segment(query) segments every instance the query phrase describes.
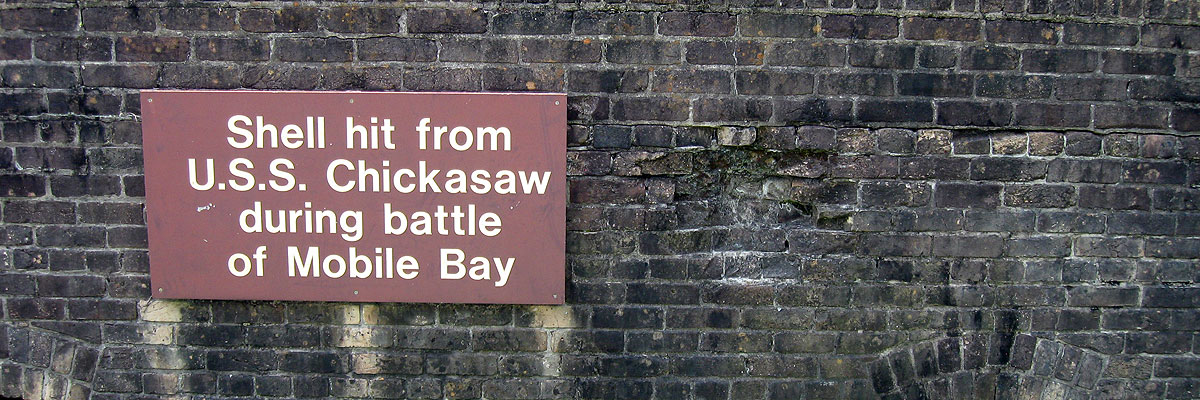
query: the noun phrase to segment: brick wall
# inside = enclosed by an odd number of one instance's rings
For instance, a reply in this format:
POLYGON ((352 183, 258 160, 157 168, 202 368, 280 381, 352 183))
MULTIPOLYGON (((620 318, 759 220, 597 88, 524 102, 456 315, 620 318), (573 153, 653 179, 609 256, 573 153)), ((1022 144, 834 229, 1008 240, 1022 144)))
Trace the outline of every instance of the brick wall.
POLYGON ((1200 135, 1200 29, 1200 2, 1180 0, 836 0, 717 0, 672 4, 615 1, 586 3, 10 2, 0 5, 0 382, 0 395, 27 398, 275 397, 788 399, 793 398, 1200 398, 1200 135), (517 91, 566 91, 569 96, 568 305, 559 307, 149 300, 138 99, 140 88, 517 91))

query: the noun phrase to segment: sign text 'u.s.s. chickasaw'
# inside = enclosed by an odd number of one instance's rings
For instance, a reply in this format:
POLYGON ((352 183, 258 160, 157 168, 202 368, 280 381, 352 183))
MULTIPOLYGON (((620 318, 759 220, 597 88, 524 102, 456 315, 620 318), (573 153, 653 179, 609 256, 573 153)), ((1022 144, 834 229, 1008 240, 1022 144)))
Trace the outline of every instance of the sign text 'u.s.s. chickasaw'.
POLYGON ((192 91, 149 90, 141 92, 152 294, 164 298, 548 304, 562 303, 564 295, 565 213, 565 94, 192 91))

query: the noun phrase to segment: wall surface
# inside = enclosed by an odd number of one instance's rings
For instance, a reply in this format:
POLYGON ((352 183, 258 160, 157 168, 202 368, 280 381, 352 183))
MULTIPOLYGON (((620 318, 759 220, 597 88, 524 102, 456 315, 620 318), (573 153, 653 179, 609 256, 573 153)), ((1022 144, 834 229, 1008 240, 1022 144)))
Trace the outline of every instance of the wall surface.
POLYGON ((795 398, 965 399, 1200 398, 1200 135, 1200 39, 1200 2, 1189 0, 781 0, 530 2, 4 2, 0 11, 0 394, 31 399, 241 397, 790 399, 795 398), (569 93, 568 304, 560 307, 153 300, 149 299, 138 88, 293 89, 419 91, 547 91, 569 93))

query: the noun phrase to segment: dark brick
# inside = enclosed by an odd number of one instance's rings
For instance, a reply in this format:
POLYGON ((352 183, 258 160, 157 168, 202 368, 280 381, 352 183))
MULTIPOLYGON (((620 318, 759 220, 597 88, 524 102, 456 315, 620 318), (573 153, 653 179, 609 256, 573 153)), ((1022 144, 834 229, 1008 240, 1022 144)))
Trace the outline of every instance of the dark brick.
POLYGON ((69 88, 79 84, 78 70, 72 67, 54 66, 40 66, 10 65, 3 68, 2 75, 5 87, 22 88, 69 88))
POLYGON ((1065 43, 1072 44, 1099 45, 1122 45, 1126 46, 1135 44, 1138 40, 1138 26, 1106 24, 1094 24, 1068 23, 1063 25, 1063 39, 1065 43))
POLYGON ((188 58, 189 50, 189 42, 187 38, 179 37, 145 37, 136 36, 132 37, 120 37, 115 44, 116 52, 116 60, 121 61, 183 61, 188 58))
POLYGON ((577 40, 565 40, 548 39, 544 40, 522 40, 520 46, 522 61, 529 62, 564 63, 586 63, 599 61, 601 56, 601 48, 600 43, 589 39, 577 40))
POLYGON ((814 79, 812 75, 807 73, 762 71, 740 71, 735 74, 735 81, 739 94, 750 95, 786 95, 809 94, 813 92, 814 79))
POLYGON ((441 47, 439 55, 441 61, 493 62, 516 62, 518 58, 518 48, 516 40, 504 39, 489 39, 485 38, 475 39, 464 39, 446 38, 438 41, 441 47))
POLYGON ((962 64, 964 69, 975 70, 1015 70, 1020 60, 1020 53, 1016 49, 1008 47, 992 46, 976 46, 966 48, 964 52, 962 64))
POLYGON ((1004 43, 1024 43, 1053 44, 1057 43, 1059 34, 1055 24, 1044 22, 1005 20, 993 20, 986 23, 985 28, 988 41, 1004 43))
POLYGON ((409 33, 483 33, 487 31, 488 20, 485 12, 467 9, 417 9, 409 10, 407 14, 407 25, 409 33))
POLYGON ((18 29, 37 32, 52 32, 73 31, 79 29, 79 13, 74 9, 48 8, 16 8, 4 10, 0 16, 4 29, 18 29))
POLYGON ((843 66, 847 57, 847 50, 844 45, 822 42, 790 41, 773 43, 767 50, 766 61, 767 65, 786 66, 843 66))
POLYGON ((683 12, 666 12, 661 15, 659 22, 659 33, 664 35, 683 36, 731 36, 736 28, 736 20, 733 15, 717 13, 683 12))
POLYGON ((851 45, 849 48, 849 62, 851 66, 874 68, 899 69, 909 69, 913 68, 916 50, 915 46, 907 46, 885 45, 879 46, 851 45))
POLYGON ((0 111, 8 115, 34 115, 46 112, 46 106, 42 100, 42 96, 37 93, 0 93, 0 111))
POLYGON ((30 59, 32 55, 31 48, 32 39, 22 38, 2 38, 0 41, 0 60, 26 60, 30 59))
POLYGON ((918 53, 917 62, 920 67, 929 68, 952 68, 958 63, 958 53, 956 49, 946 46, 923 46, 918 48, 918 53))
POLYGON ((1097 105, 1095 112, 1095 124, 1097 128, 1167 128, 1169 110, 1165 108, 1149 106, 1119 106, 1097 105))
POLYGON ((57 147, 17 147, 14 160, 25 169, 58 170, 79 170, 89 161, 81 149, 77 148, 57 147))
POLYGON ((682 121, 688 119, 688 100, 671 97, 632 97, 619 99, 613 104, 612 118, 616 120, 633 121, 642 120, 665 121, 682 121))
POLYGON ((353 42, 345 39, 329 38, 310 39, 304 38, 278 39, 274 42, 281 61, 315 62, 342 62, 351 60, 353 52, 353 42))
POLYGON ((751 14, 740 16, 738 22, 740 33, 744 36, 773 37, 800 38, 810 38, 816 35, 817 18, 811 16, 791 14, 751 14))
POLYGON ((278 367, 293 368, 286 363, 280 364, 278 356, 274 351, 264 350, 215 350, 207 353, 206 365, 208 369, 216 371, 235 371, 264 372, 278 367))
POLYGON ((614 70, 575 70, 567 72, 570 91, 591 92, 623 93, 644 91, 648 86, 648 74, 644 71, 614 70))
POLYGON ((655 20, 651 13, 639 12, 612 12, 576 11, 574 15, 574 27, 576 33, 588 35, 606 34, 617 35, 639 35, 654 34, 655 20))
POLYGON ((16 319, 42 319, 61 320, 65 318, 66 302, 61 299, 31 298, 18 298, 8 300, 6 304, 9 318, 16 319))
POLYGON ((820 25, 822 36, 830 38, 879 39, 886 39, 897 38, 899 31, 899 19, 893 17, 877 16, 830 15, 823 18, 820 25))
POLYGON ((132 5, 128 7, 110 7, 86 8, 82 10, 83 28, 88 30, 105 31, 153 31, 155 27, 155 21, 159 10, 154 8, 140 8, 132 5))
POLYGON ((164 87, 185 88, 206 88, 229 89, 242 87, 242 71, 235 66, 215 66, 170 64, 163 69, 160 79, 160 86, 164 87))
POLYGON ((364 39, 359 42, 357 56, 359 60, 372 61, 434 61, 437 57, 437 50, 435 42, 425 39, 384 37, 386 38, 372 38, 364 39))
POLYGON ((478 70, 443 68, 422 68, 404 71, 405 88, 420 91, 479 91, 481 86, 481 74, 478 70))
POLYGON ((933 120, 933 112, 932 105, 929 101, 905 100, 863 100, 858 104, 856 117, 858 121, 869 122, 929 122, 933 120))
POLYGON ((327 29, 334 32, 365 33, 397 33, 400 10, 395 8, 348 6, 330 8, 325 14, 325 24, 327 29))
POLYGON ((1047 168, 1047 164, 1039 160, 1032 160, 1003 157, 982 157, 971 160, 971 179, 995 181, 1029 181, 1039 179, 1045 176, 1047 168))
POLYGON ((1167 53, 1147 53, 1116 51, 1106 51, 1103 55, 1104 64, 1101 71, 1112 74, 1166 75, 1175 75, 1175 55, 1167 53))
POLYGON ((530 91, 534 90, 545 91, 563 91, 562 83, 564 71, 558 68, 540 68, 505 68, 485 69, 482 73, 483 86, 484 90, 501 91, 530 91))
POLYGON ((1099 63, 1099 58, 1097 54, 1086 50, 1066 49, 1031 49, 1022 52, 1023 66, 1023 71, 1036 72, 1079 73, 1095 71, 1099 63))
POLYGON ((953 101, 937 102, 938 109, 937 122, 944 125, 959 126, 1007 126, 1012 123, 1013 115, 1013 106, 1007 103, 999 102, 953 101))
POLYGON ((749 100, 737 99, 706 98, 696 100, 693 105, 694 109, 693 116, 694 121, 736 121, 757 120, 762 121, 769 120, 772 113, 772 103, 767 100, 749 100))
POLYGON ((65 224, 74 224, 76 220, 76 214, 74 204, 65 202, 25 201, 12 201, 4 203, 4 222, 13 223, 65 224))
POLYGON ((49 61, 109 61, 113 59, 112 50, 113 40, 105 37, 43 37, 36 40, 33 45, 35 54, 38 59, 49 61))
POLYGON ((728 42, 722 41, 693 41, 686 44, 686 61, 691 64, 708 65, 761 65, 764 60, 765 49, 762 43, 747 41, 728 42))
POLYGON ((690 69, 686 70, 668 69, 655 71, 651 80, 651 90, 657 92, 701 93, 718 94, 727 94, 733 89, 729 73, 722 71, 713 71, 690 69))
POLYGON ((605 307, 593 309, 593 325, 598 328, 661 328, 663 325, 663 316, 661 310, 652 308, 632 308, 628 307, 618 308, 605 307))
POLYGON ((156 86, 161 68, 157 66, 147 65, 131 65, 125 66, 103 65, 86 65, 82 71, 83 84, 87 86, 104 87, 150 88, 156 86))
POLYGON ((1079 193, 1079 206, 1082 208, 1128 210, 1134 209, 1141 210, 1148 210, 1151 204, 1151 199, 1147 190, 1142 188, 1124 187, 1082 186, 1079 193))
POLYGON ((320 10, 312 7, 292 6, 275 10, 265 9, 244 9, 240 11, 239 20, 242 29, 251 32, 309 32, 316 31, 321 17, 320 10))
POLYGON ((1128 96, 1129 81, 1122 79, 1094 78, 1057 78, 1054 82, 1056 97, 1061 100, 1125 100, 1128 96))
POLYGON ((1050 81, 1039 76, 1018 75, 1018 76, 987 74, 978 76, 976 83, 976 92, 979 96, 988 97, 1029 99, 1048 98, 1051 92, 1051 86, 1050 81))
POLYGON ((622 39, 609 41, 605 54, 605 59, 610 62, 621 64, 678 64, 681 60, 681 47, 678 42, 651 40, 622 39))
POLYGON ((1017 104, 1014 120, 1014 124, 1025 126, 1060 127, 1088 127, 1091 122, 1091 108, 1086 104, 1026 103, 1017 104))
POLYGON ((1200 29, 1191 26, 1175 25, 1149 24, 1141 27, 1141 42, 1143 46, 1166 48, 1200 49, 1200 29))
POLYGON ((941 40, 964 41, 975 41, 980 38, 981 30, 981 23, 976 20, 953 18, 933 18, 909 17, 904 20, 905 30, 905 38, 912 40, 941 40))
POLYGON ((1176 108, 1172 111, 1171 120, 1171 126, 1180 131, 1191 132, 1200 131, 1200 110, 1187 108, 1176 108))
POLYGON ((121 191, 120 178, 107 175, 76 175, 76 177, 56 177, 50 178, 50 191, 54 192, 54 197, 99 196, 119 195, 121 191))
POLYGON ((937 97, 969 97, 972 92, 972 76, 964 74, 900 74, 898 78, 899 95, 904 95, 937 97))
POLYGON ((1002 186, 991 184, 971 184, 948 183, 936 185, 934 200, 935 204, 939 206, 958 208, 994 208, 999 205, 1002 186))
POLYGON ((1035 184, 1031 185, 1016 185, 1005 187, 1005 205, 1017 207, 1032 208, 1066 208, 1075 205, 1075 187, 1067 185, 1046 185, 1035 184))
POLYGON ((877 73, 850 73, 846 74, 832 74, 820 76, 820 92, 824 94, 855 94, 877 96, 890 96, 894 94, 893 76, 889 74, 877 73))
POLYGON ((346 368, 345 363, 341 356, 336 353, 330 352, 308 351, 292 351, 284 354, 279 366, 281 370, 291 372, 326 373, 346 373, 346 368))
POLYGON ((236 10, 229 8, 176 7, 163 8, 159 13, 161 22, 167 29, 178 30, 219 31, 225 31, 234 29, 236 25, 236 10))

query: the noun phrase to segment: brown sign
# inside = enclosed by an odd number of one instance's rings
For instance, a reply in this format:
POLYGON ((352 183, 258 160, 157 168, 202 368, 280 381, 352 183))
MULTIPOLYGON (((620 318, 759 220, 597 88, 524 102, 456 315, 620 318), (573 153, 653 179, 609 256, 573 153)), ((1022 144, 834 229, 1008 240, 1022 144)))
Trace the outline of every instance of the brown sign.
POLYGON ((148 90, 141 93, 152 293, 162 298, 552 304, 563 303, 565 281, 565 94, 544 94, 191 91, 148 90))

